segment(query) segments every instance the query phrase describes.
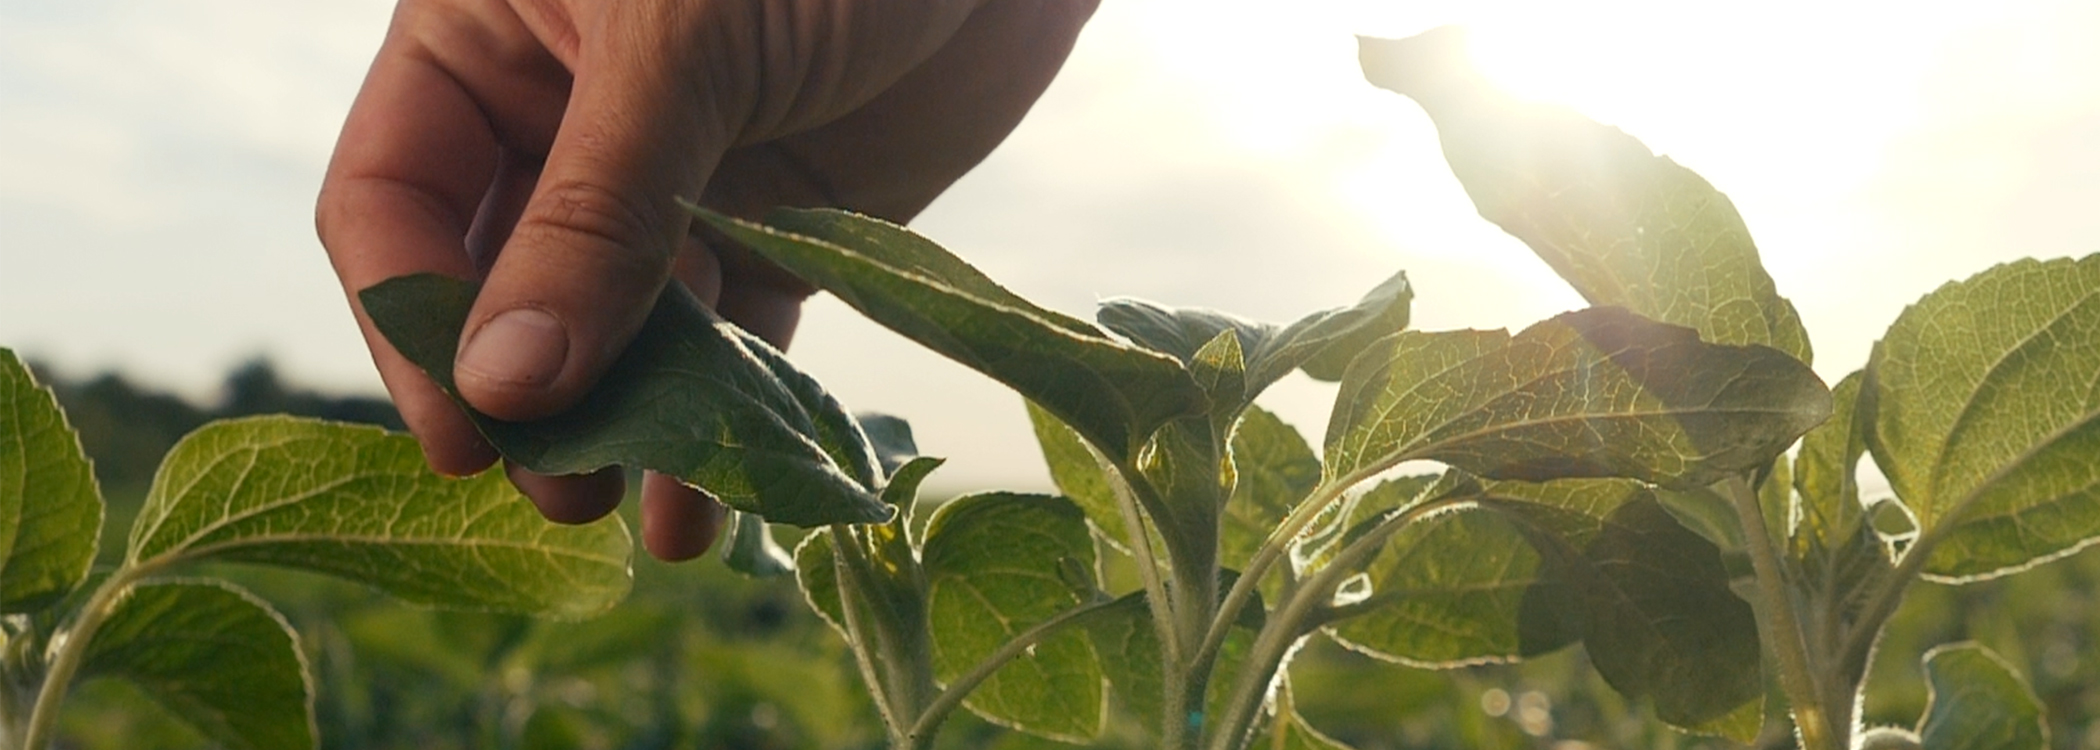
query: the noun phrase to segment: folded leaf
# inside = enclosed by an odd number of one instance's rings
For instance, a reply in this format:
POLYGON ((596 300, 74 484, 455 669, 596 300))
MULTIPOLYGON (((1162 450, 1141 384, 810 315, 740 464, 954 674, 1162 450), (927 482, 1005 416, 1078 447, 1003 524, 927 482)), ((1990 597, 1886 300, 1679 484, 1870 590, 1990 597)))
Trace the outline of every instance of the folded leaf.
MULTIPOLYGON (((654 470, 704 488, 730 506, 776 522, 806 526, 883 520, 889 512, 872 494, 874 460, 850 416, 806 376, 794 371, 776 351, 712 314, 679 285, 668 285, 635 339, 580 402, 563 413, 530 422, 504 422, 467 409, 479 429, 505 457, 541 474, 579 474, 617 465, 654 470)), ((391 279, 359 292, 365 308, 390 343, 456 397, 451 370, 460 335, 478 287, 468 282, 428 274, 391 279)))
POLYGON ((1157 427, 1176 417, 1203 413, 1206 397, 1178 361, 1116 340, 1091 325, 1038 307, 1002 289, 946 251, 898 226, 839 211, 780 210, 768 215, 771 228, 690 207, 695 214, 735 240, 845 302, 877 322, 937 352, 1005 384, 1052 413, 1117 460, 1129 459, 1157 427))
POLYGON ((86 575, 95 553, 105 507, 89 463, 76 435, 49 389, 38 385, 27 368, 11 350, 0 348, 0 614, 31 612, 66 596, 86 575))
MULTIPOLYGON (((936 676, 944 682, 955 680, 1023 631, 1087 602, 1092 590, 1075 589, 1058 574, 1061 567, 1076 563, 1079 569, 1092 570, 1095 550, 1082 512, 1067 499, 1051 496, 996 493, 966 496, 943 506, 930 520, 923 555, 936 676)), ((1105 717, 1102 670, 1082 629, 1074 627, 1052 634, 996 672, 965 699, 966 706, 992 721, 1037 735, 1080 743, 1099 735, 1105 717)))
POLYGON ((1618 308, 1592 308, 1555 316, 1511 337, 1500 331, 1402 332, 1356 360, 1344 379, 1327 435, 1325 482, 1367 476, 1404 461, 1430 458, 1487 478, 1538 481, 1561 478, 1625 477, 1672 486, 1699 486, 1763 466, 1831 412, 1830 395, 1814 373, 1796 359, 1769 347, 1720 345, 1700 341, 1693 330, 1650 321, 1618 308))
POLYGON ((94 634, 83 661, 83 677, 120 679, 131 683, 214 743, 238 750, 288 750, 317 747, 311 678, 291 626, 264 602, 225 583, 200 582, 149 583, 135 587, 94 634))
POLYGON ((722 543, 724 565, 737 572, 754 577, 773 577, 792 573, 794 569, 792 556, 774 540, 764 520, 754 514, 730 510, 731 518, 722 543))
POLYGON ((1524 242, 1593 305, 1623 307, 1655 320, 1695 328, 1709 342, 1771 346, 1805 362, 1810 360, 1809 340, 1793 305, 1778 294, 1743 221, 1730 200, 1694 172, 1655 154, 1631 136, 1562 108, 1516 100, 1491 85, 1471 66, 1463 30, 1446 26, 1406 40, 1360 39, 1362 66, 1369 82, 1417 100, 1437 126, 1447 161, 1482 216, 1524 242))
POLYGON ((1939 646, 1926 653, 1924 667, 1930 691, 1926 712, 1919 724, 1920 745, 1927 750, 2038 750, 2051 746, 2043 706, 2025 680, 2002 658, 1977 643, 1964 643, 1939 646))
POLYGON ((631 583, 629 537, 618 517, 579 527, 546 522, 497 469, 466 479, 445 478, 429 471, 415 439, 375 428, 279 416, 213 422, 187 435, 166 456, 130 533, 127 566, 161 566, 189 560, 219 560, 274 564, 331 574, 376 587, 414 603, 577 617, 604 611, 625 596, 631 583))
POLYGON ((1096 316, 1102 325, 1134 341, 1189 363, 1199 348, 1224 331, 1233 331, 1243 349, 1247 375, 1244 395, 1232 408, 1248 403, 1291 370, 1303 366, 1308 373, 1329 381, 1338 380, 1350 359, 1371 342, 1407 327, 1413 293, 1405 274, 1401 272, 1375 288, 1355 305, 1316 312, 1286 326, 1250 321, 1229 314, 1201 308, 1172 308, 1143 300, 1120 298, 1103 302, 1096 316))
POLYGON ((2100 403, 2100 254, 2079 260, 2017 261, 1941 287, 1904 311, 1876 348, 1861 395, 1874 406, 1868 446, 1901 501, 1913 512, 1927 550, 1926 575, 1945 580, 1971 580, 2005 573, 2076 551, 2100 536, 2100 403))

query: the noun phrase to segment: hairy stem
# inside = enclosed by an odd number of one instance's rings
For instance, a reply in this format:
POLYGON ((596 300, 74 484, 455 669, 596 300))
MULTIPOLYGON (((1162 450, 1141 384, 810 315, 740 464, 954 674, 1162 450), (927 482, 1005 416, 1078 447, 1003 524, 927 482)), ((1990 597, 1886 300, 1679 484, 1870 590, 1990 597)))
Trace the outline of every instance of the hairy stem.
POLYGON ((1319 486, 1302 502, 1294 508, 1256 551, 1239 578, 1223 599, 1207 632, 1195 655, 1198 660, 1208 660, 1214 658, 1232 624, 1250 601, 1266 573, 1287 551, 1292 542, 1350 487, 1383 470, 1379 467, 1378 471, 1361 470, 1319 486))
POLYGON ((1449 498, 1425 502, 1391 515, 1368 532, 1344 546, 1329 563, 1309 576, 1265 622, 1247 659, 1235 679, 1221 719, 1211 739, 1210 750, 1234 750, 1253 724, 1267 691, 1283 661, 1300 639, 1320 625, 1337 619, 1329 602, 1342 581, 1357 571, 1358 567, 1376 554, 1394 533, 1428 516, 1454 508, 1466 501, 1449 498))
POLYGON ((1756 613, 1765 642, 1771 645, 1780 669, 1780 682, 1788 698, 1804 750, 1840 750, 1842 739, 1834 734, 1817 681, 1819 677, 1810 664, 1801 622, 1796 615, 1757 494, 1743 475, 1737 475, 1726 480, 1729 495, 1743 528, 1760 592, 1756 613))
POLYGON ((903 732, 902 717, 898 715, 887 693, 882 675, 874 661, 873 649, 877 647, 870 639, 864 617, 858 605, 862 599, 859 593, 866 582, 863 577, 866 567, 857 541, 844 525, 835 525, 828 528, 833 547, 834 569, 839 589, 841 609, 851 648, 864 683, 868 686, 893 747, 906 748, 909 739, 903 732))
POLYGON ((35 699, 23 739, 22 750, 41 750, 50 744, 60 707, 97 631, 130 592, 133 585, 162 566, 150 563, 120 568, 99 586, 75 616, 75 620, 55 638, 56 653, 51 655, 49 665, 35 699))

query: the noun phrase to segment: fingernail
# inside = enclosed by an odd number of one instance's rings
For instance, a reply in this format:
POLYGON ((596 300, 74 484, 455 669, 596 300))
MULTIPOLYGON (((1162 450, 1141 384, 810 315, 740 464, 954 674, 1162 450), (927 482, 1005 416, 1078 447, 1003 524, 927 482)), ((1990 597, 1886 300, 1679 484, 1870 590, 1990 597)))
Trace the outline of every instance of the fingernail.
POLYGON ((510 385, 538 388, 550 384, 560 373, 565 362, 568 344, 565 328, 557 318, 545 311, 533 308, 519 308, 502 313, 479 328, 460 351, 455 364, 456 370, 487 380, 510 385))

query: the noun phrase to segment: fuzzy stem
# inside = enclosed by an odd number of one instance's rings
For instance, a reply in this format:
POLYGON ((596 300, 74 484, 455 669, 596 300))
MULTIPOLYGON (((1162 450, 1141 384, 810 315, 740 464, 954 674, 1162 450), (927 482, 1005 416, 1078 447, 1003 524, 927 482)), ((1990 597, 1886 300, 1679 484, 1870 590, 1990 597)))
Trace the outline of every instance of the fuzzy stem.
POLYGON ((1759 587, 1761 602, 1756 611, 1764 640, 1771 645, 1780 669, 1780 683, 1790 702, 1803 750, 1841 750, 1841 738, 1834 735, 1817 682, 1817 675, 1810 666, 1801 622, 1796 615, 1756 492, 1743 475, 1735 475, 1726 480, 1730 496, 1743 528, 1759 587))
POLYGON ((850 647, 864 682, 868 686, 893 747, 902 748, 910 747, 899 716, 887 695, 884 682, 871 651, 876 645, 871 641, 858 604, 861 598, 857 595, 864 580, 860 577, 865 568, 858 543, 845 526, 835 525, 828 528, 833 547, 834 573, 839 588, 841 609, 850 647))
POLYGON ((76 621, 66 630, 38 691, 23 739, 22 750, 41 750, 50 744, 60 706, 98 630, 130 591, 135 583, 162 566, 149 563, 120 569, 103 582, 78 612, 76 621))

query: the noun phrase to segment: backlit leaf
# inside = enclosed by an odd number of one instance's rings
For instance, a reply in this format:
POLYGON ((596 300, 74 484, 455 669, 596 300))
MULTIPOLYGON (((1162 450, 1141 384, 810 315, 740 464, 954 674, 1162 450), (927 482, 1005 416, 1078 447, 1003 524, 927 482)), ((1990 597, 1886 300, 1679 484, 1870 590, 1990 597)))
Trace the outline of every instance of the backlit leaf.
POLYGON ((577 617, 601 612, 623 598, 630 585, 631 540, 617 517, 580 527, 548 523, 497 469, 459 480, 431 473, 414 438, 375 428, 280 416, 214 422, 189 434, 167 454, 131 531, 127 566, 160 566, 193 559, 275 564, 331 574, 376 587, 416 603, 577 617))
POLYGON ((1116 340, 1089 324, 1035 306, 999 287, 944 250, 902 228, 873 219, 834 210, 780 210, 768 215, 768 227, 693 208, 694 214, 762 256, 835 296, 879 323, 939 353, 1005 384, 1061 419, 1115 459, 1129 459, 1157 427, 1176 417, 1200 413, 1208 406, 1203 393, 1178 361, 1116 340))
POLYGON ((2017 261, 1941 287, 1904 311, 1875 350, 1861 396, 1874 404, 1868 445, 1899 499, 1911 510, 1922 533, 1920 543, 1937 539, 1924 568, 1930 577, 1963 581, 2000 574, 2070 553, 2100 538, 2100 417, 2100 254, 2079 260, 2017 261))
POLYGON ((140 585, 131 590, 92 637, 83 662, 83 677, 127 680, 214 743, 239 750, 287 750, 316 747, 311 678, 290 624, 258 598, 220 582, 175 582, 140 585))
POLYGON ((1320 481, 1320 462, 1298 431, 1273 414, 1258 407, 1248 407, 1232 435, 1231 446, 1237 482, 1226 508, 1221 534, 1220 560, 1229 567, 1242 568, 1281 521, 1320 481))
MULTIPOLYGON (((942 507, 929 522, 923 560, 928 586, 929 624, 933 633, 935 675, 944 682, 956 679, 1025 630, 1086 602, 1090 591, 1076 590, 1058 574, 1067 559, 1090 571, 1094 561, 1094 546, 1081 511, 1067 500, 1052 496, 995 493, 962 497, 942 507)), ((965 706, 995 722, 1048 737, 1081 743, 1099 734, 1104 716, 1101 668, 1082 629, 1074 627, 1054 633, 1000 669, 965 699, 965 706)))
POLYGON ((1107 471, 1076 432, 1045 410, 1031 402, 1026 402, 1027 411, 1052 479, 1060 492, 1078 504, 1108 543, 1123 550, 1130 539, 1107 471))
POLYGON ((1704 343, 1690 329, 1648 321, 1618 308, 1592 308, 1555 316, 1511 337, 1501 331, 1404 332, 1381 342, 1380 349, 1358 358, 1346 375, 1327 436, 1325 481, 1368 475, 1407 460, 1430 458, 1487 478, 1535 481, 1585 477, 1626 477, 1673 486, 1698 486, 1763 466, 1831 412, 1830 394, 1806 366, 1776 349, 1704 343))
POLYGON ((1463 30, 1446 26, 1406 40, 1360 39, 1364 75, 1375 85, 1406 95, 1421 105, 1438 128, 1447 161, 1482 216, 1524 242, 1594 306, 1621 306, 1658 321, 1691 327, 1714 343, 1768 345, 1805 362, 1811 357, 1808 339, 1794 306, 1779 295, 1733 202, 1694 172, 1652 152, 1635 138, 1560 107, 1520 101, 1490 85, 1471 65, 1463 30))
POLYGON ((1247 403, 1294 368, 1305 367, 1309 373, 1326 380, 1338 380, 1350 359, 1373 341, 1407 327, 1413 293, 1404 272, 1376 287, 1355 305, 1316 312, 1286 326, 1250 321, 1226 313, 1200 308, 1173 308, 1143 300, 1120 298, 1103 302, 1096 316, 1103 326, 1157 351, 1168 353, 1188 364, 1201 346, 1226 330, 1233 331, 1244 353, 1247 383, 1240 403, 1247 403))
POLYGON ((2043 706, 2027 683, 2003 658, 1974 642, 1938 646, 1925 655, 1924 668, 1930 691, 1927 709, 1918 730, 1924 750, 2038 750, 2049 747, 2049 734, 2043 706))
MULTIPOLYGON (((635 339, 580 402, 565 412, 532 422, 505 422, 468 410, 478 428, 505 457, 541 474, 580 474, 615 465, 651 469, 706 489, 729 506, 780 523, 803 525, 881 521, 889 511, 873 497, 873 459, 849 416, 806 376, 796 372, 771 348, 712 314, 678 284, 668 285, 635 339)), ((451 369, 459 337, 479 287, 469 282, 427 274, 391 279, 359 292, 366 310, 388 341, 456 398, 451 369)))
POLYGON ((1857 532, 1864 514, 1855 473, 1859 460, 1866 451, 1866 431, 1871 427, 1861 416, 1872 416, 1857 406, 1864 373, 1857 371, 1840 380, 1833 389, 1834 417, 1804 435, 1793 472, 1794 500, 1792 548, 1797 557, 1844 547, 1857 532))
POLYGON ((86 575, 96 551, 104 507, 91 467, 75 434, 49 389, 38 385, 26 367, 11 350, 0 348, 0 614, 30 612, 66 596, 86 575))

